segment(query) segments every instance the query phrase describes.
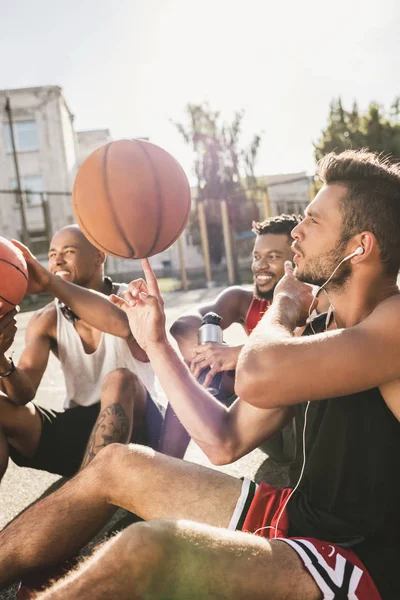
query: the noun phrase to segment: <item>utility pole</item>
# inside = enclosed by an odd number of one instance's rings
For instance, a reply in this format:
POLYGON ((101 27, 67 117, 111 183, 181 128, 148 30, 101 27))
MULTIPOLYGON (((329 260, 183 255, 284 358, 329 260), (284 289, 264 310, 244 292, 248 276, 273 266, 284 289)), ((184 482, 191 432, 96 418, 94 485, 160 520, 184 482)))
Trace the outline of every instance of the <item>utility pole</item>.
POLYGON ((23 243, 29 246, 29 235, 26 216, 25 196, 22 188, 15 142, 14 129, 10 99, 9 95, 7 93, 6 100, 5 109, 7 113, 9 122, 11 143, 14 162, 17 186, 17 191, 16 189, 18 203, 20 208, 22 232, 21 233, 23 243))

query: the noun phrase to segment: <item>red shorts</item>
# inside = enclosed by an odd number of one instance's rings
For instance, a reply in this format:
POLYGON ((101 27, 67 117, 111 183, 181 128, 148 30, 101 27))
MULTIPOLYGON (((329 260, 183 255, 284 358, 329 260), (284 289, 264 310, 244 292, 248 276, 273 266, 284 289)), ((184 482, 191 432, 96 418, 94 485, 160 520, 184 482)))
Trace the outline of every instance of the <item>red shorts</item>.
POLYGON ((291 546, 297 553, 302 560, 305 567, 313 578, 321 591, 323 598, 330 600, 348 598, 352 600, 381 600, 381 597, 370 575, 355 553, 348 549, 344 549, 337 545, 312 538, 287 538, 289 523, 285 504, 292 490, 290 488, 278 489, 264 483, 257 486, 245 478, 243 484, 242 493, 239 499, 230 524, 230 529, 237 529, 271 539, 277 538, 291 546))

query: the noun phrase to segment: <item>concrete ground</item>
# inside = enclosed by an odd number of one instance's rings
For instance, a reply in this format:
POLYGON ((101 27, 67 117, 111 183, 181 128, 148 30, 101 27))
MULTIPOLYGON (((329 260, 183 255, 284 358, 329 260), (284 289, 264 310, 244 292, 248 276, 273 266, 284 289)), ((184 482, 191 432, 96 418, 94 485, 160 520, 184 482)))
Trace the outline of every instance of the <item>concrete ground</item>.
MULTIPOLYGON (((0 485, 0 530, 4 527, 7 523, 38 498, 53 484, 59 480, 58 476, 25 468, 19 468, 10 461, 9 467, 0 485)), ((265 480, 278 485, 283 485, 286 479, 286 472, 284 468, 276 465, 259 449, 231 465, 222 467, 214 467, 199 448, 195 444, 191 443, 185 458, 239 477, 243 475, 260 480, 265 480)), ((56 358, 51 356, 47 369, 39 389, 36 399, 41 405, 57 409, 61 408, 65 392, 65 388, 62 373, 56 358)), ((216 289, 208 290, 203 289, 186 292, 172 292, 165 295, 165 302, 167 318, 167 324, 171 324, 181 313, 200 303, 204 303, 214 298, 220 290, 216 289)), ((24 342, 24 333, 28 322, 32 314, 28 312, 18 315, 18 332, 13 346, 15 363, 17 362, 22 350, 24 342)), ((225 339, 228 343, 239 344, 245 339, 245 335, 240 325, 234 325, 225 332, 225 339)), ((15 597, 15 587, 0 593, 0 600, 10 600, 15 597)))

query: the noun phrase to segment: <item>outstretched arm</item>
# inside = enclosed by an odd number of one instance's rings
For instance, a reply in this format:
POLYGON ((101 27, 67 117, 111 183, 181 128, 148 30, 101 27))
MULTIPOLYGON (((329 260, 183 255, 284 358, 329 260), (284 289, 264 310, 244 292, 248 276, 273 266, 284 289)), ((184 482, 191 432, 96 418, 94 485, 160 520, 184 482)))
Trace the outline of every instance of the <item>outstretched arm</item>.
POLYGON ((284 409, 260 410, 237 400, 229 410, 198 384, 186 366, 168 342, 165 327, 165 317, 163 309, 163 303, 154 274, 148 261, 143 261, 143 268, 146 276, 147 284, 141 280, 131 283, 129 287, 130 293, 125 295, 125 300, 114 296, 111 299, 126 312, 134 337, 147 354, 171 405, 180 420, 190 435, 215 464, 225 464, 237 459, 252 450, 283 426, 290 417, 290 410, 284 409))
POLYGON ((109 302, 107 297, 100 293, 80 287, 64 280, 57 276, 53 275, 39 263, 26 246, 12 239, 13 244, 19 248, 23 253, 27 263, 29 272, 29 278, 28 293, 40 293, 47 292, 64 302, 74 313, 91 326, 103 332, 127 339, 132 337, 126 316, 118 307, 109 302))
POLYGON ((400 363, 398 350, 400 343, 400 299, 398 295, 390 297, 377 306, 369 316, 357 325, 348 328, 329 331, 310 336, 298 337, 294 334, 296 325, 305 320, 312 297, 311 292, 306 285, 293 278, 291 267, 287 267, 286 275, 277 286, 273 304, 247 340, 239 358, 236 375, 235 389, 244 401, 261 408, 283 407, 302 402, 347 395, 369 389, 400 378, 400 363), (273 394, 266 394, 264 390, 273 390, 273 394))
POLYGON ((160 442, 159 451, 169 456, 183 459, 184 456, 190 441, 190 436, 178 418, 170 403, 169 402, 166 411, 162 433, 160 442))
POLYGON ((233 322, 243 323, 251 300, 251 293, 238 286, 233 286, 221 292, 213 302, 199 306, 198 308, 187 312, 180 316, 171 326, 170 332, 177 342, 182 355, 186 363, 190 364, 193 358, 193 350, 198 344, 198 332, 203 316, 209 312, 214 312, 222 317, 221 327, 226 330, 233 322))

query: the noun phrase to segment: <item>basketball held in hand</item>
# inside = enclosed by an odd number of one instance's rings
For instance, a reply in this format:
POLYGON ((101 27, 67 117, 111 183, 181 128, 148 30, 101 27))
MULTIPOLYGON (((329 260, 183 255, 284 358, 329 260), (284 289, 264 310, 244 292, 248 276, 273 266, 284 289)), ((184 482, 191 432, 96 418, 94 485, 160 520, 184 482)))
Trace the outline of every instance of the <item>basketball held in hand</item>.
POLYGON ((184 229, 190 213, 191 201, 189 182, 181 166, 168 152, 156 145, 143 140, 121 140, 109 143, 97 149, 84 161, 77 174, 73 190, 73 206, 75 217, 80 228, 91 243, 107 254, 122 258, 142 258, 152 256, 166 249, 176 241, 184 229))
POLYGON ((28 281, 28 272, 26 262, 20 250, 14 246, 11 242, 0 236, 0 302, 3 304, 0 307, 0 317, 12 310, 22 299, 27 291, 28 281))

